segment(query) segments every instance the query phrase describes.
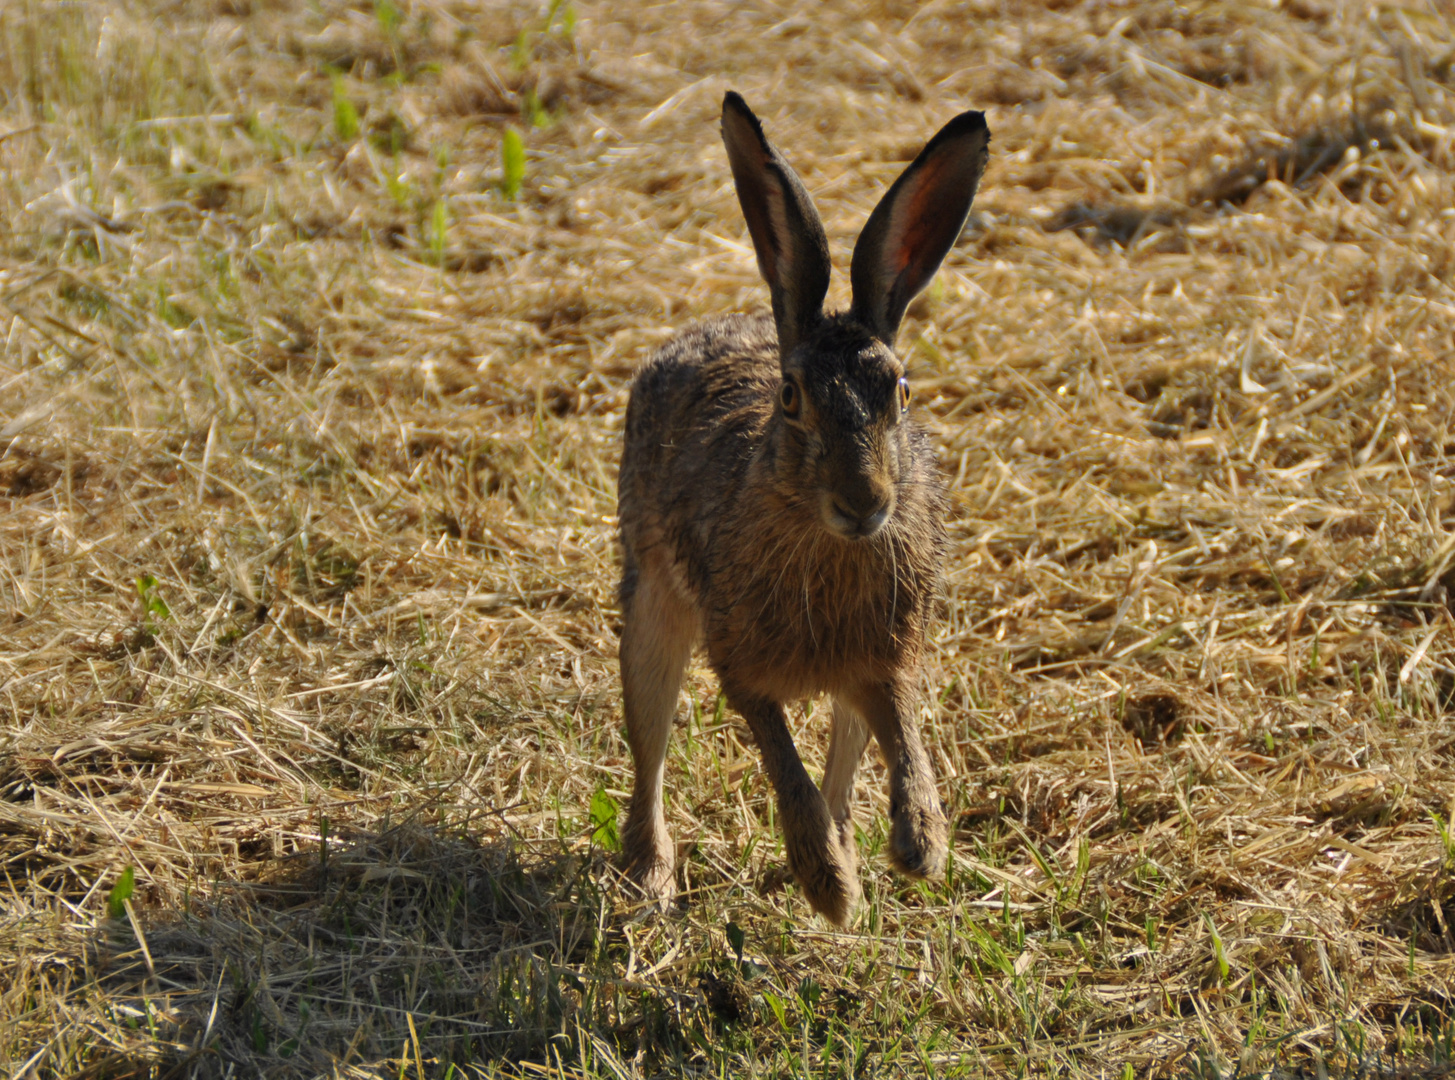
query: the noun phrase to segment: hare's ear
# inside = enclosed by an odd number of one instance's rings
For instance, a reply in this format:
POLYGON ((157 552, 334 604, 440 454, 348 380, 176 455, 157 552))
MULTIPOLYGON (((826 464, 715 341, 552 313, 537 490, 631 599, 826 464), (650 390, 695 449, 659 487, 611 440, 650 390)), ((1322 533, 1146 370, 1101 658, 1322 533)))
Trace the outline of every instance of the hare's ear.
POLYGON ((781 356, 786 358, 801 339, 822 319, 822 305, 829 284, 830 262, 826 238, 819 215, 797 174, 765 136, 759 121, 738 93, 729 91, 723 102, 722 132, 738 197, 747 222, 762 277, 769 285, 781 356))
POLYGON ((990 136, 983 112, 965 112, 953 119, 934 136, 908 168, 902 173, 874 210, 856 244, 851 263, 852 307, 855 316, 885 344, 892 346, 906 306, 930 280, 961 231, 987 161, 990 136))

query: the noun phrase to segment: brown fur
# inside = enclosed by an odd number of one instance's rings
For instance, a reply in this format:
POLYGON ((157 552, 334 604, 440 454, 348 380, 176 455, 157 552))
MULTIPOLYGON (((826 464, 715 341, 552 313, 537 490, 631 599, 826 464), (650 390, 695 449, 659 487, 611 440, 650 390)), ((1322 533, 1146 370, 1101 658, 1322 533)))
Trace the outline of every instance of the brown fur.
MULTIPOLYGON (((700 640, 730 702, 748 723, 777 795, 790 867, 812 906, 837 924, 846 922, 859 895, 849 804, 854 766, 872 732, 888 764, 891 788, 891 857, 902 872, 929 877, 943 870, 947 829, 916 721, 918 668, 943 554, 942 495, 932 451, 901 407, 903 367, 889 346, 899 314, 887 303, 895 325, 875 325, 858 301, 852 312, 825 317, 819 310, 829 274, 821 227, 805 191, 742 103, 729 95, 723 130, 776 315, 722 317, 685 331, 661 348, 637 376, 628 406, 618 511, 624 555, 622 669, 627 731, 638 770, 624 836, 627 871, 652 899, 666 899, 672 892, 673 852, 660 805, 663 761, 683 671, 693 645, 700 640), (824 794, 809 780, 788 731, 782 705, 822 693, 833 695, 835 720, 824 794)), ((909 210, 875 230, 871 267, 854 275, 893 295, 911 295, 928 280, 957 231, 938 223, 928 250, 891 246, 923 243, 913 210, 923 202, 935 213, 946 195, 912 182, 909 210), (876 264, 903 265, 912 257, 929 268, 918 277, 885 280, 876 264)), ((956 205, 962 222, 974 184, 956 205)))
POLYGON ((910 423, 899 425, 894 441, 901 465, 894 513, 881 533, 868 540, 846 540, 823 529, 801 456, 774 405, 780 367, 769 318, 732 316, 688 331, 664 347, 638 375, 628 412, 620 489, 622 537, 629 558, 624 589, 631 589, 631 556, 660 545, 686 595, 701 612, 709 660, 721 678, 783 702, 838 691, 847 671, 883 680, 918 662, 924 624, 936 585, 943 535, 938 519, 942 497, 931 451, 910 423))

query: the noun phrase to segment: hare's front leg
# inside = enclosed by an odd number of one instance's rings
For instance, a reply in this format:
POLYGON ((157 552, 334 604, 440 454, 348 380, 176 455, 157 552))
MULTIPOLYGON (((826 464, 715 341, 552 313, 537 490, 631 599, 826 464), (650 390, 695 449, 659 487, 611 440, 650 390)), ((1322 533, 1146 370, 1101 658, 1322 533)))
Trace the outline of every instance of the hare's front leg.
POLYGON ((857 850, 851 814, 851 803, 855 776, 869 733, 863 719, 845 703, 834 699, 829 749, 820 790, 837 827, 840 845, 850 862, 851 869, 857 865, 857 850))
POLYGON ((865 685, 843 695, 848 703, 863 716, 879 744, 889 772, 891 828, 890 843, 891 860, 899 871, 912 877, 937 878, 944 872, 947 842, 947 822, 941 808, 929 760, 923 746, 914 713, 915 693, 906 680, 865 685))
POLYGON ((666 752, 683 675, 698 633, 697 617, 689 602, 673 588, 664 571, 649 573, 645 566, 640 573, 630 569, 623 584, 623 631, 619 649, 626 733, 635 764, 633 790, 622 842, 627 873, 648 898, 665 902, 674 894, 674 851, 663 813, 662 794, 666 752))
POLYGON ((736 693, 728 687, 727 698, 747 722, 762 755, 766 771, 775 790, 790 870, 813 909, 837 925, 844 926, 861 896, 852 844, 847 850, 840 844, 840 829, 820 791, 811 780, 800 759, 779 704, 763 698, 736 693))

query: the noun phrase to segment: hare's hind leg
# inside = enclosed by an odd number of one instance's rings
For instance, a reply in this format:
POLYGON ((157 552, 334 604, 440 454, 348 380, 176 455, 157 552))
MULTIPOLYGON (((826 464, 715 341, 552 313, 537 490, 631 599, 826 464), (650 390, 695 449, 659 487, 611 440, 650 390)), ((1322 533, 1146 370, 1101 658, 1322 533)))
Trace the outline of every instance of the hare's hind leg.
POLYGON ((674 893, 674 850, 663 812, 662 795, 666 752, 684 671, 698 634, 698 619, 689 601, 673 586, 664 567, 629 566, 623 585, 623 631, 619 649, 627 739, 635 762, 634 786, 622 841, 627 873, 649 898, 666 901, 674 893))
POLYGON ((727 698, 746 720, 758 746, 770 780, 776 792, 789 866, 811 907, 837 925, 845 925, 860 897, 853 846, 846 850, 840 843, 840 829, 819 789, 812 782, 799 757, 780 705, 767 699, 736 693, 728 686, 727 698))
POLYGON ((851 803, 855 774, 869 735, 868 729, 861 717, 845 703, 836 699, 833 704, 829 750, 820 790, 837 828, 839 841, 846 856, 852 859, 851 868, 857 864, 857 853, 851 813, 851 803))
POLYGON ((865 685, 844 697, 864 718, 880 746, 889 772, 891 825, 890 850, 892 863, 904 874, 914 877, 937 878, 943 873, 947 847, 947 823, 939 801, 930 763, 921 741, 914 711, 915 693, 906 681, 865 685))

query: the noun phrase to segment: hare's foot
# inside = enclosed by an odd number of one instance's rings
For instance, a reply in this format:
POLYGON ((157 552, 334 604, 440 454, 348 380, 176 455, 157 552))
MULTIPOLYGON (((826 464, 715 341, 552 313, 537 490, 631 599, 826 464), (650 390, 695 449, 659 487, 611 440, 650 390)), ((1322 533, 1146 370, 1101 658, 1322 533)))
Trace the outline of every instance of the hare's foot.
POLYGON ((927 799, 906 800, 905 804, 892 807, 892 823, 890 839, 890 857, 895 869, 909 877, 937 879, 943 875, 946 861, 947 839, 947 823, 932 790, 927 799))
POLYGON ((728 679, 724 677, 729 699, 746 719, 761 752, 768 775, 776 791, 780 819, 782 823, 789 867, 812 908, 836 925, 846 925, 860 897, 854 848, 841 845, 839 825, 820 791, 806 773, 789 732, 781 704, 760 697, 734 692, 728 679))
POLYGON ((938 797, 929 758, 924 749, 914 717, 914 688, 904 681, 862 687, 845 694, 848 701, 861 713, 879 744, 890 771, 890 860, 897 870, 913 878, 937 878, 943 874, 947 847, 947 825, 938 797))
POLYGON ((654 859, 641 864, 629 864, 626 870, 627 878, 648 904, 649 908, 664 912, 668 910, 676 893, 674 866, 669 862, 654 859))
POLYGON ((623 858, 627 877, 645 899, 655 902, 658 909, 665 910, 675 894, 674 853, 670 837, 664 823, 648 821, 645 826, 640 826, 636 817, 630 815, 623 836, 623 858))
POLYGON ((786 830, 788 862, 795 880, 812 908, 836 926, 847 926, 861 897, 852 822, 836 822, 823 813, 809 815, 812 820, 786 830), (843 839, 847 828, 847 844, 843 839))

